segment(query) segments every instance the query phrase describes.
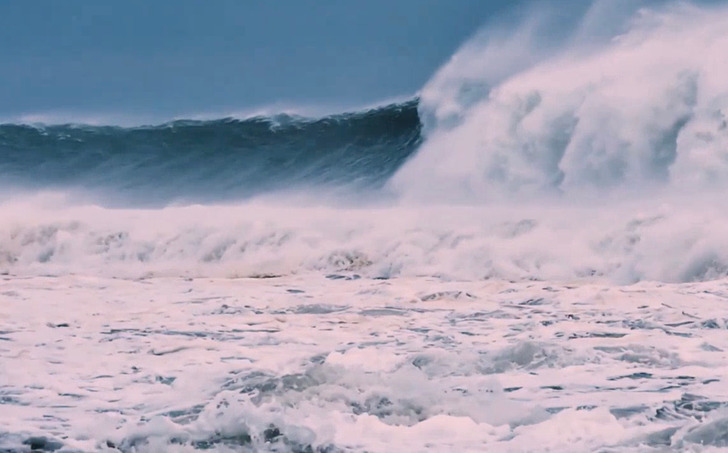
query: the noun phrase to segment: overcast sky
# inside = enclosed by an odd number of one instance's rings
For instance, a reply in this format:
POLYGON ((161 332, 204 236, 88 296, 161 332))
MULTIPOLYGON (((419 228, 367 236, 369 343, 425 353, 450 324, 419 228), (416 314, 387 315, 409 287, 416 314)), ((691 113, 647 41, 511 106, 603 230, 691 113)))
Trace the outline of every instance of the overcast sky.
POLYGON ((202 112, 246 110, 272 104, 352 106, 410 94, 418 90, 455 49, 498 11, 515 2, 508 0, 245 0, 186 0, 164 1, 0 0, 0 117, 8 117, 45 112, 104 113, 173 116, 202 112))

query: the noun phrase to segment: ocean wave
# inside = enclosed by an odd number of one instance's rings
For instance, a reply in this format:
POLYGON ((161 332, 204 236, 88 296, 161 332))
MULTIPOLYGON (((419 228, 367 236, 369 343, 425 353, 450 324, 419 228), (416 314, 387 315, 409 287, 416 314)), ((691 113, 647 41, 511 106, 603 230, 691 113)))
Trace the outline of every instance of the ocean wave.
POLYGON ((57 189, 94 193, 103 201, 113 200, 136 205, 154 203, 163 204, 175 201, 215 201, 246 198, 257 194, 303 187, 327 186, 356 188, 380 186, 413 153, 420 141, 420 127, 416 100, 367 110, 312 119, 284 114, 244 119, 227 118, 216 120, 179 120, 160 125, 127 128, 111 126, 0 124, 0 176, 4 186, 27 191, 57 189))
POLYGON ((241 120, 177 121, 157 126, 129 128, 74 125, 42 126, 0 125, 0 173, 7 197, 0 205, 0 271, 15 274, 99 273, 111 276, 273 276, 312 272, 346 278, 436 277, 446 279, 487 279, 536 280, 605 279, 627 284, 643 280, 682 282, 718 279, 728 275, 728 243, 723 232, 728 221, 722 191, 728 178, 728 130, 724 113, 728 111, 728 86, 723 81, 728 9, 682 4, 638 11, 614 39, 587 39, 589 20, 602 15, 605 2, 599 2, 566 43, 540 53, 530 48, 541 33, 529 23, 506 40, 474 41, 465 45, 411 101, 359 112, 312 119, 282 115, 241 120), (71 202, 41 196, 26 203, 16 189, 71 193, 71 202), (76 193, 91 194, 102 199, 79 205, 76 193), (332 204, 319 195, 348 190, 332 204), (125 209, 109 209, 108 201, 123 200, 125 209))

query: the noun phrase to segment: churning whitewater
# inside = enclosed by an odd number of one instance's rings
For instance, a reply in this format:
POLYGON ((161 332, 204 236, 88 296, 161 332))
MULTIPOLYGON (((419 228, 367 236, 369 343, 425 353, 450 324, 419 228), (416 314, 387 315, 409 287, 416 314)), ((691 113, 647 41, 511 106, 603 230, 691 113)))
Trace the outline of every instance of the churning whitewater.
POLYGON ((293 452, 396 451, 715 451, 728 447, 728 234, 728 204, 722 194, 728 187, 728 8, 680 3, 633 11, 628 2, 596 2, 574 30, 551 40, 546 32, 553 18, 538 9, 518 27, 487 28, 464 45, 410 101, 317 118, 288 115, 202 121, 180 120, 154 126, 0 124, 0 451, 289 451, 293 452))

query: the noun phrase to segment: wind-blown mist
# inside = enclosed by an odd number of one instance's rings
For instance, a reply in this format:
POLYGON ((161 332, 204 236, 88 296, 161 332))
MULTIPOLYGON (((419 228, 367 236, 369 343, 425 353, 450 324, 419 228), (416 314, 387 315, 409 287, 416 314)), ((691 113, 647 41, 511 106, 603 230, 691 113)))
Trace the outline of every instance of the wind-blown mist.
POLYGON ((50 127, 9 125, 0 127, 4 186, 25 196, 9 196, 0 208, 0 270, 11 273, 98 273, 119 276, 164 275, 264 276, 310 272, 343 273, 380 278, 426 275, 447 279, 608 279, 622 283, 649 280, 677 282, 718 278, 728 274, 728 240, 723 233, 728 219, 719 191, 728 179, 728 85, 724 76, 728 73, 728 9, 683 4, 631 12, 614 6, 608 16, 613 23, 595 30, 593 24, 609 9, 601 2, 570 33, 549 42, 537 16, 508 35, 484 31, 461 49, 421 91, 419 100, 364 112, 312 120, 301 119, 192 122, 131 129, 71 126, 50 127), (84 205, 45 195, 48 191, 81 194, 105 205, 122 200, 123 210, 84 205), (139 210, 154 203, 184 204, 186 199, 205 204, 139 210))
POLYGON ((728 136, 725 111, 728 106, 727 62, 724 57, 728 52, 728 9, 679 4, 655 10, 639 10, 624 26, 625 31, 601 44, 588 38, 588 27, 581 27, 560 48, 538 51, 542 38, 530 23, 506 39, 481 43, 479 39, 465 46, 422 90, 421 106, 429 138, 413 160, 391 182, 405 197, 428 200, 469 201, 492 200, 515 194, 531 197, 547 192, 577 194, 587 190, 601 195, 610 188, 627 192, 657 187, 679 190, 722 187, 728 179, 728 136))

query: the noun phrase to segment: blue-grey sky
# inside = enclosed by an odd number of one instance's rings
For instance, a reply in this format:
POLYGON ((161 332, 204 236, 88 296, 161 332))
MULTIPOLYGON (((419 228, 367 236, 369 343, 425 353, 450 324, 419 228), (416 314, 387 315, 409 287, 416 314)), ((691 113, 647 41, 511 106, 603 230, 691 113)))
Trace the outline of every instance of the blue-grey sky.
POLYGON ((517 2, 509 0, 265 0, 94 1, 90 0, 0 0, 0 117, 48 112, 105 113, 132 115, 176 116, 197 112, 244 110, 272 104, 352 106, 415 93, 450 55, 487 20, 517 2))

